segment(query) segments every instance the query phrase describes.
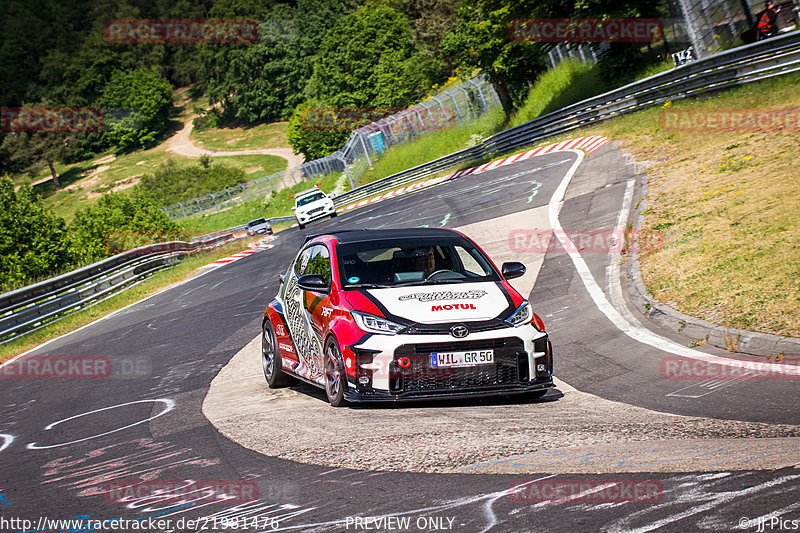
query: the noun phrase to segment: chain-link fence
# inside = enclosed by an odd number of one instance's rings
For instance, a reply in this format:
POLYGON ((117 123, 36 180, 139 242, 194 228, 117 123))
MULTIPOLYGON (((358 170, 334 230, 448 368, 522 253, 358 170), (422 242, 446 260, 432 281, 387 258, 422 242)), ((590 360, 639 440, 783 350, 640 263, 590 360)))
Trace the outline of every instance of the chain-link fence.
POLYGON ((473 120, 500 106, 498 97, 490 83, 479 77, 448 89, 420 103, 371 123, 353 131, 345 145, 333 154, 316 160, 306 162, 300 166, 266 176, 204 196, 161 208, 172 218, 184 218, 197 214, 207 215, 220 212, 233 206, 301 182, 337 173, 345 172, 352 188, 356 187, 366 171, 391 146, 404 143, 431 132, 449 128, 455 125, 473 120))
MULTIPOLYGON (((765 8, 764 0, 671 0, 670 5, 673 15, 680 18, 682 28, 678 28, 674 38, 678 41, 686 42, 692 46, 695 56, 701 58, 741 43, 740 39, 743 33, 754 25, 765 8)), ((777 24, 779 29, 786 30, 796 26, 798 2, 776 2, 779 12, 777 24)))

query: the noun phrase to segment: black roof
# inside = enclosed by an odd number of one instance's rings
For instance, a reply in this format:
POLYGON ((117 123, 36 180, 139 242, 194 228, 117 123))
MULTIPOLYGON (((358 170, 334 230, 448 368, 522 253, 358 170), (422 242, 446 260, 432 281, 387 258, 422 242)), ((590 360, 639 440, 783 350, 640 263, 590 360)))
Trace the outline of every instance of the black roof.
POLYGON ((322 235, 332 235, 342 244, 370 241, 394 239, 431 238, 463 238, 461 234, 446 228, 399 228, 395 229, 387 229, 371 230, 367 229, 357 230, 339 230, 307 237, 306 241, 322 235))

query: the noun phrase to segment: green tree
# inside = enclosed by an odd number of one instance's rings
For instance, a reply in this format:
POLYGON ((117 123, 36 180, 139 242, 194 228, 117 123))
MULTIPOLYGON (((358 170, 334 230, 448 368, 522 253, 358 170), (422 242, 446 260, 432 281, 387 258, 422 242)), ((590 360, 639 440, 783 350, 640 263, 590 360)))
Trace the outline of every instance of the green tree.
POLYGON ((267 19, 260 22, 258 43, 219 46, 206 44, 203 48, 205 61, 212 75, 208 77, 205 87, 210 103, 222 103, 223 118, 237 118, 249 122, 279 119, 286 110, 286 99, 289 94, 301 93, 305 82, 295 74, 292 63, 297 60, 292 51, 295 30, 293 20, 294 10, 286 6, 278 6, 267 19))
POLYGON ((414 47, 408 19, 401 13, 387 6, 376 3, 368 3, 349 15, 340 19, 331 29, 322 42, 315 60, 314 69, 310 84, 313 95, 325 103, 335 107, 389 106, 404 107, 413 103, 423 95, 429 85, 426 72, 419 72, 420 67, 426 63, 419 61, 419 53, 414 47), (397 77, 380 75, 388 71, 393 72, 397 77))
MULTIPOLYGON (((534 80, 545 68, 542 58, 544 50, 540 43, 522 42, 509 39, 509 26, 513 20, 541 16, 542 9, 533 10, 528 2, 517 0, 513 1, 499 0, 463 0, 459 12, 459 26, 444 39, 442 45, 457 57, 461 65, 468 68, 479 68, 494 86, 507 117, 523 96, 528 81, 534 80)), ((568 15, 561 14, 562 19, 568 15)))
MULTIPOLYGON (((200 54, 204 75, 201 84, 211 104, 220 103, 226 119, 238 118, 248 122, 286 118, 303 101, 305 88, 313 72, 313 62, 323 38, 343 13, 350 9, 351 1, 331 0, 299 0, 295 6, 277 5, 260 19, 258 42, 253 44, 201 45, 200 54)), ((220 9, 215 4, 214 13, 220 9)))
POLYGON ((311 99, 298 106, 293 113, 288 122, 287 140, 296 154, 303 154, 306 160, 311 160, 323 157, 331 154, 343 146, 349 137, 353 128, 351 123, 342 123, 335 109, 326 106, 318 100, 311 99))
MULTIPOLYGON (((550 43, 523 42, 509 38, 509 29, 514 19, 545 18, 601 18, 656 17, 663 9, 665 2, 661 0, 627 0, 623 2, 608 0, 542 0, 534 3, 526 0, 463 0, 458 13, 459 23, 455 29, 443 39, 442 46, 456 57, 461 66, 480 69, 494 85, 507 117, 527 92, 527 84, 537 78, 547 67, 543 58, 550 43)), ((614 44, 609 58, 624 57, 623 61, 615 61, 631 70, 629 60, 632 49, 642 49, 639 43, 614 44)))
POLYGON ((56 189, 61 189, 62 185, 59 180, 59 176, 55 168, 55 163, 68 161, 75 149, 77 134, 73 132, 45 131, 21 132, 9 132, 4 136, 0 150, 16 169, 24 169, 34 175, 40 171, 42 166, 46 164, 50 170, 54 185, 56 189))
POLYGON ((441 80, 449 77, 453 74, 455 67, 454 58, 452 52, 442 47, 442 39, 457 27, 459 19, 457 13, 462 0, 403 0, 391 4, 407 16, 411 24, 411 29, 414 45, 428 63, 428 68, 433 74, 434 80, 441 80))
POLYGON ((69 228, 72 237, 74 254, 83 262, 97 261, 118 252, 127 247, 118 243, 130 243, 134 246, 182 238, 185 232, 158 207, 136 191, 133 194, 113 193, 102 196, 95 204, 78 211, 69 228))
POLYGON ((53 215, 43 206, 40 198, 27 186, 23 186, 15 193, 13 183, 7 175, 0 178, 0 287, 9 288, 15 285, 31 283, 69 265, 72 259, 65 220, 53 215))
POLYGON ((172 89, 166 79, 153 71, 138 69, 131 72, 116 71, 104 89, 101 101, 104 117, 104 127, 109 128, 108 137, 121 148, 138 145, 143 146, 155 139, 167 127, 168 111, 172 103, 172 89))

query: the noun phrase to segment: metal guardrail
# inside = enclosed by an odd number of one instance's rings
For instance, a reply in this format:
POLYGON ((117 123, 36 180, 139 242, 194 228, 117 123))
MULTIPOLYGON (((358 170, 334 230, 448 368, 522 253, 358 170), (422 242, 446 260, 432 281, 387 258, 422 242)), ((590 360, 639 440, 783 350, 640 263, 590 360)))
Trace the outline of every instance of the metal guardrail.
POLYGON ((574 104, 528 122, 493 135, 474 147, 464 149, 360 187, 337 196, 334 201, 337 208, 370 197, 387 188, 403 185, 459 165, 479 162, 553 136, 562 134, 595 123, 673 100, 692 97, 770 78, 800 71, 800 32, 795 31, 784 35, 737 48, 695 61, 574 104))
POLYGON ((157 270, 178 263, 185 255, 214 248, 237 239, 235 231, 238 227, 207 235, 191 242, 176 241, 146 245, 126 251, 95 263, 36 284, 0 295, 0 343, 6 342, 44 326, 75 311, 91 306, 114 294, 139 282, 157 270))

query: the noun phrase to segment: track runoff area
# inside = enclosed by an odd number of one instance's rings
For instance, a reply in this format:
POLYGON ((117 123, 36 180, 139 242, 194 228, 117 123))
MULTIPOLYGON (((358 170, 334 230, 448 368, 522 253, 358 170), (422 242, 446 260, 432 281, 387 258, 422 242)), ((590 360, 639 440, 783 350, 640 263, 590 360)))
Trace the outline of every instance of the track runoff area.
POLYGON ((800 514, 797 465, 800 461, 798 431, 797 392, 792 379, 731 379, 678 372, 690 361, 690 369, 734 368, 741 359, 706 346, 691 350, 679 339, 650 327, 626 307, 617 238, 640 194, 632 168, 610 144, 590 153, 567 147, 467 174, 411 194, 366 205, 305 229, 283 231, 271 247, 221 266, 40 347, 2 366, 0 394, 0 528, 4 531, 392 531, 739 530, 791 527, 793 514, 800 514), (304 386, 272 391, 266 388, 253 340, 259 332, 261 313, 305 235, 330 229, 419 226, 454 227, 473 237, 495 261, 521 260, 529 273, 513 282, 543 318, 553 341, 558 388, 539 400, 497 398, 368 408, 331 409, 320 390, 304 386), (558 242, 541 240, 554 230, 558 242))

